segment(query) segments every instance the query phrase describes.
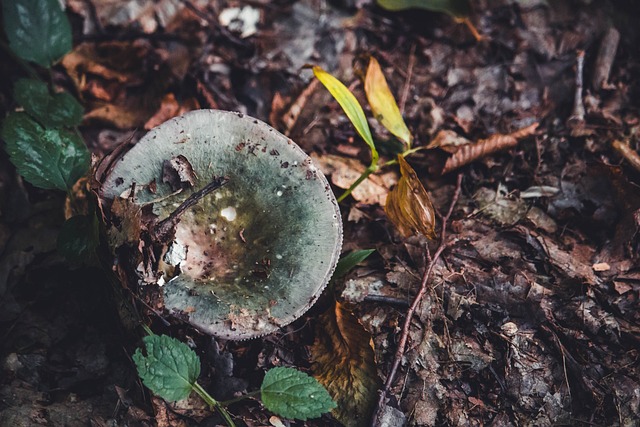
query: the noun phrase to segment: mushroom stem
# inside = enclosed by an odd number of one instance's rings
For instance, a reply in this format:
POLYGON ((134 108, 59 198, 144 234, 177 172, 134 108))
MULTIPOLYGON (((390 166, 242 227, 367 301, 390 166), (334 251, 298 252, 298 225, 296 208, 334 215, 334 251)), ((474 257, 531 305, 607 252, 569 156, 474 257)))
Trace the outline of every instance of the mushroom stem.
POLYGON ((186 199, 165 219, 160 222, 154 227, 153 234, 154 238, 159 241, 167 241, 167 238, 172 232, 179 221, 182 214, 188 209, 195 205, 203 198, 210 193, 220 188, 229 182, 229 177, 214 177, 212 181, 199 190, 192 194, 186 199))

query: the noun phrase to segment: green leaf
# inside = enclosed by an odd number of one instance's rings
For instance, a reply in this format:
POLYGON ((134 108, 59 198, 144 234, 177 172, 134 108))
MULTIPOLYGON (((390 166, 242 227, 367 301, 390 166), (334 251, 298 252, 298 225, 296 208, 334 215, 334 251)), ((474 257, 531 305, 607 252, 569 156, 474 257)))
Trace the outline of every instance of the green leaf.
POLYGON ((394 11, 398 11, 413 8, 417 8, 440 12, 444 12, 458 18, 469 16, 471 10, 470 5, 468 0, 377 0, 377 3, 383 8, 394 11))
POLYGON ((64 55, 72 49, 72 37, 70 24, 60 5, 59 0, 2 0, 2 7, 4 22, 4 28, 12 51, 19 57, 25 60, 34 62, 39 65, 48 68, 64 55))
POLYGON ((283 417, 304 420, 311 418, 316 418, 336 407, 336 403, 331 398, 326 389, 314 378, 293 368, 278 367, 268 370, 265 376, 261 388, 261 398, 264 405, 267 409, 283 417))
POLYGON ((58 251, 69 261, 86 264, 92 264, 97 262, 97 250, 99 242, 99 234, 98 221, 96 215, 80 215, 72 217, 65 222, 60 231, 57 242, 58 251))
POLYGON ((411 142, 411 134, 405 123, 395 99, 389 87, 379 64, 375 58, 371 57, 367 70, 364 85, 365 92, 372 111, 376 119, 395 136, 406 144, 406 148, 410 148, 411 142))
POLYGON ((358 264, 366 259, 370 255, 376 250, 374 249, 367 249, 365 250, 355 250, 348 254, 342 257, 339 261, 332 277, 333 280, 338 279, 344 276, 349 271, 358 264))
POLYGON ((25 110, 28 113, 46 128, 71 127, 77 126, 81 123, 83 114, 83 108, 74 97, 65 92, 51 95, 47 84, 38 80, 32 79, 19 79, 14 86, 14 95, 16 100, 25 110))
POLYGON ((2 137, 6 142, 6 149, 18 171, 25 179, 35 186, 46 189, 52 189, 69 190, 79 178, 86 174, 89 168, 90 155, 82 140, 78 135, 62 129, 53 129, 45 130, 25 113, 10 113, 5 121, 2 130, 2 137))
POLYGON ((361 106, 355 97, 346 86, 333 76, 325 71, 320 66, 313 66, 313 73, 318 79, 338 102, 357 131, 370 148, 372 152, 372 156, 377 160, 378 155, 366 117, 361 106))
POLYGON ((185 344, 174 338, 164 335, 150 335, 143 338, 146 349, 146 357, 138 348, 133 356, 139 375, 145 385, 155 394, 167 401, 179 401, 187 398, 192 390, 200 372, 200 361, 196 354, 185 344))

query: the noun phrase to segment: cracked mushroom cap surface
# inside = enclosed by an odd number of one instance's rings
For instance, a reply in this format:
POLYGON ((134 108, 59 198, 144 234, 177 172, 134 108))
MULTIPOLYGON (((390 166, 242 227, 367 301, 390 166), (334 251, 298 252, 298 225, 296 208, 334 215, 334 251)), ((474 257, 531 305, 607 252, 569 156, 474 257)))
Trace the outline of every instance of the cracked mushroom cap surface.
POLYGON ((226 176, 229 180, 225 186, 207 195, 183 213, 177 226, 174 241, 169 243, 163 262, 176 267, 177 275, 160 279, 166 310, 187 319, 195 327, 209 334, 226 339, 247 339, 271 333, 297 319, 315 302, 330 279, 339 257, 342 241, 342 227, 338 205, 326 179, 309 158, 294 142, 261 121, 241 114, 214 110, 197 110, 172 119, 153 129, 115 163, 101 185, 102 198, 128 197, 132 186, 136 189, 132 200, 138 205, 150 205, 160 221, 166 218, 190 195, 206 186, 215 177, 226 176), (167 166, 176 165, 174 173, 186 186, 176 192, 176 183, 167 177, 167 166))

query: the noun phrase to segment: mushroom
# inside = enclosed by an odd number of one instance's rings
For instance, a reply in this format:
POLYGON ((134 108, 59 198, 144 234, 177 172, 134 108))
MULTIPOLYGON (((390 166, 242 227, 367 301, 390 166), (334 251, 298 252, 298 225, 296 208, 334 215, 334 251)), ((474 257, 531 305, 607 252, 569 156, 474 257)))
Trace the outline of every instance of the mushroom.
POLYGON ((313 305, 330 279, 339 257, 342 241, 342 227, 338 205, 326 179, 309 158, 294 142, 259 120, 237 113, 214 110, 197 110, 172 119, 153 129, 128 151, 111 160, 107 171, 99 179, 99 195, 103 205, 112 206, 111 215, 121 215, 123 209, 113 209, 117 204, 128 203, 129 218, 115 218, 107 228, 114 255, 119 253, 113 246, 127 240, 131 246, 147 248, 127 275, 133 274, 138 284, 156 288, 165 311, 186 320, 199 330, 221 338, 237 340, 257 337, 273 332, 298 318, 313 305), (138 225, 129 228, 140 234, 142 243, 131 237, 116 238, 126 221, 140 221, 138 225), (163 232, 151 232, 161 227, 163 232))

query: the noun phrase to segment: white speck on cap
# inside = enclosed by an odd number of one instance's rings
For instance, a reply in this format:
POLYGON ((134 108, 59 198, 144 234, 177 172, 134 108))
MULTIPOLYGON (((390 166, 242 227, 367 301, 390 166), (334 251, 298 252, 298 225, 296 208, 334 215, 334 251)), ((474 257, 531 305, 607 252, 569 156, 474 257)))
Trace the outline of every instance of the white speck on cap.
POLYGON ((223 217, 228 221, 232 222, 236 219, 237 215, 236 209, 233 207, 227 207, 223 209, 222 209, 220 213, 222 217, 223 217))

